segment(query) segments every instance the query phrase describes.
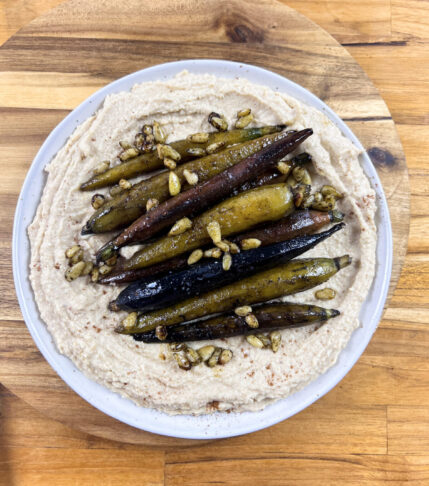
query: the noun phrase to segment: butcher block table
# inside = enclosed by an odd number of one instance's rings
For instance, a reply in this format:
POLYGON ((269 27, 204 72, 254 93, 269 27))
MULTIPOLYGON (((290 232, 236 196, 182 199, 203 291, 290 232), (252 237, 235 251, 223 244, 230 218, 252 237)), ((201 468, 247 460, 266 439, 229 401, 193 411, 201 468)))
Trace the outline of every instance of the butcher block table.
MULTIPOLYGON (((2 173, 0 215, 0 378, 0 486, 21 485, 234 485, 334 485, 429 484, 429 246, 429 100, 429 3, 422 0, 310 0, 250 2, 220 2, 206 18, 219 18, 202 29, 185 31, 177 20, 185 8, 198 20, 203 2, 163 0, 150 5, 146 25, 139 25, 135 18, 144 18, 150 2, 99 0, 80 2, 83 11, 76 11, 77 0, 65 3, 45 16, 41 15, 60 4, 58 0, 5 0, 0 3, 0 43, 7 42, 0 50, 0 143, 2 173), (313 34, 315 54, 326 34, 302 18, 302 13, 330 33, 353 57, 355 61, 344 51, 344 64, 335 71, 333 85, 314 86, 313 91, 327 101, 338 102, 338 77, 357 72, 363 82, 342 93, 336 110, 351 111, 345 121, 373 148, 371 155, 383 177, 395 231, 395 267, 390 301, 379 328, 359 362, 336 388, 303 412, 285 422, 254 434, 201 445, 164 439, 127 428, 87 406, 49 371, 22 325, 11 283, 10 243, 11 221, 22 179, 44 137, 72 108, 103 84, 126 73, 129 60, 139 55, 135 42, 142 42, 141 31, 145 31, 145 47, 153 50, 155 63, 170 59, 177 48, 174 35, 182 36, 184 57, 219 57, 270 66, 282 74, 288 71, 274 45, 266 53, 258 48, 267 38, 279 40, 284 18, 303 26, 303 41, 313 34), (388 105, 405 152, 410 179, 411 205, 409 209, 408 179, 404 156, 390 114, 369 80, 357 68, 355 60, 362 66, 388 105), (86 75, 89 61, 84 52, 100 45, 100 72, 86 75), (168 31, 168 39, 158 45, 154 24, 168 31), (136 15, 122 16, 125 2, 141 10, 136 15), (212 43, 213 36, 225 28, 226 42, 212 43), (153 5, 160 8, 158 23, 152 21, 153 5), (101 62, 105 54, 115 52, 114 62, 101 62), (48 44, 55 34, 59 39, 56 51, 48 44), (161 17, 161 7, 168 10, 169 16, 161 17), (267 32, 260 26, 269 25, 273 32, 267 32), (240 54, 240 44, 249 57, 240 54), (67 84, 60 73, 67 72, 67 84), (46 85, 53 87, 47 97, 46 85), (39 65, 33 53, 41 56, 39 65), (73 16, 81 23, 69 21, 73 16)), ((332 54, 326 47, 311 67, 303 62, 297 49, 295 63, 289 59, 296 80, 307 70, 317 73, 317 61, 322 67, 339 56, 338 46, 332 39, 332 54)))

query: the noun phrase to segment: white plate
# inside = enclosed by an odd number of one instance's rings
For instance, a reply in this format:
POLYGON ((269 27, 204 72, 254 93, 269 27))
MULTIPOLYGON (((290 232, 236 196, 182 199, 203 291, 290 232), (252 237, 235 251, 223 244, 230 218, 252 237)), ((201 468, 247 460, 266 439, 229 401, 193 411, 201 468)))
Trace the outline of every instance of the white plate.
POLYGON ((17 295, 26 324, 37 346, 45 358, 62 379, 79 395, 99 410, 131 426, 162 435, 193 439, 209 439, 229 437, 252 432, 273 425, 303 410, 330 390, 348 373, 365 349, 380 320, 389 285, 392 261, 392 234, 387 204, 379 178, 367 154, 363 153, 361 163, 377 194, 378 209, 376 219, 378 229, 377 260, 375 279, 360 315, 362 326, 354 332, 346 348, 342 351, 336 364, 325 373, 302 390, 257 412, 235 413, 218 413, 200 416, 171 416, 154 410, 141 407, 89 379, 75 367, 69 359, 59 354, 38 312, 28 277, 29 269, 30 247, 26 228, 33 219, 45 182, 44 167, 64 144, 75 128, 95 112, 108 94, 128 90, 135 84, 168 78, 185 69, 194 73, 211 73, 221 77, 233 78, 239 76, 293 96, 325 113, 355 145, 363 150, 359 141, 341 119, 325 104, 307 90, 287 79, 264 69, 244 64, 218 60, 189 60, 158 65, 126 76, 102 88, 70 113, 50 134, 35 157, 25 180, 18 202, 15 217, 13 235, 13 271, 17 295))

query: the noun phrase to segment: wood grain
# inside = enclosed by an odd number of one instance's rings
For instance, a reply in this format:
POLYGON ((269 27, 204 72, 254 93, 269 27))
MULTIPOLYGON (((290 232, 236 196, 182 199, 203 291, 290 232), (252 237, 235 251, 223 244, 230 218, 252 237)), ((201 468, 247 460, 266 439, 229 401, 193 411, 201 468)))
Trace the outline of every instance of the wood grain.
MULTIPOLYGON (((123 465, 122 476, 113 476, 117 484, 127 484, 129 476, 139 484, 261 484, 265 485, 364 484, 429 484, 427 444, 429 414, 426 376, 429 365, 429 350, 427 329, 429 304, 429 221, 427 215, 429 147, 427 108, 429 65, 427 61, 429 10, 427 3, 418 1, 295 0, 286 2, 320 24, 342 42, 373 80, 390 108, 404 146, 411 180, 411 221, 409 247, 403 273, 380 327, 358 364, 340 385, 313 406, 284 423, 259 433, 181 451, 176 449, 166 453, 137 446, 107 441, 71 429, 43 416, 4 389, 0 389, 1 416, 0 421, 0 484, 86 484, 88 478, 85 467, 92 468, 94 482, 100 477, 110 484, 102 469, 109 469, 112 452, 129 448, 151 458, 160 476, 147 476, 147 467, 141 467, 139 477, 133 464, 123 465), (102 451, 98 457, 105 465, 96 467, 92 448, 102 451)), ((1 192, 0 228, 7 228, 14 208, 17 189, 38 145, 43 141, 44 133, 65 115, 58 110, 49 110, 52 119, 30 129, 34 142, 22 140, 18 126, 0 116, 0 150, 4 161, 18 141, 27 151, 18 153, 13 166, 3 173, 8 189, 1 192)), ((20 322, 20 315, 6 281, 2 277, 1 319, 20 322)), ((36 103, 34 112, 10 108, 22 123, 31 124, 33 116, 41 117, 36 103)), ((9 256, 8 233, 2 233, 0 244, 0 261, 9 256)), ((128 32, 129 38, 142 38, 141 32, 128 32)), ((10 267, 1 267, 2 276, 9 275, 10 267)), ((29 20, 24 10, 22 25, 29 20)), ((58 50, 59 62, 64 58, 58 50)), ((26 389, 25 377, 20 379, 26 389)))

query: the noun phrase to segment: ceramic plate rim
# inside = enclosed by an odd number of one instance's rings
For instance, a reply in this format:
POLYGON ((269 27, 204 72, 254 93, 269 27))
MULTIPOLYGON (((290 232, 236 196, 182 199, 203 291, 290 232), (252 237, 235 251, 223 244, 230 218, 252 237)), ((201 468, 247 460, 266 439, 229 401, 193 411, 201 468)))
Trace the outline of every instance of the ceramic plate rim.
POLYGON ((303 410, 337 385, 352 368, 367 346, 381 318, 388 291, 392 267, 392 232, 387 202, 375 168, 359 141, 346 124, 322 101, 303 87, 278 74, 263 68, 237 62, 209 59, 199 59, 171 62, 153 66, 122 77, 102 88, 88 98, 62 120, 46 139, 36 155, 27 174, 18 199, 13 226, 12 253, 13 272, 17 296, 26 325, 40 352, 65 383, 91 405, 108 415, 131 426, 156 434, 187 439, 212 439, 225 438, 253 432, 268 427, 286 419, 303 410), (106 96, 111 93, 128 90, 136 83, 168 78, 185 69, 197 73, 211 73, 221 77, 244 77, 251 81, 291 95, 321 110, 338 126, 345 136, 363 151, 361 162, 377 194, 377 226, 378 230, 376 276, 361 313, 362 326, 355 330, 346 348, 342 351, 336 364, 300 391, 257 412, 231 413, 219 413, 199 416, 179 415, 172 416, 155 410, 136 406, 133 402, 96 383, 79 371, 69 359, 59 354, 38 312, 28 277, 29 271, 29 244, 26 227, 32 220, 39 201, 45 178, 43 168, 63 145, 75 128, 97 110, 106 96))

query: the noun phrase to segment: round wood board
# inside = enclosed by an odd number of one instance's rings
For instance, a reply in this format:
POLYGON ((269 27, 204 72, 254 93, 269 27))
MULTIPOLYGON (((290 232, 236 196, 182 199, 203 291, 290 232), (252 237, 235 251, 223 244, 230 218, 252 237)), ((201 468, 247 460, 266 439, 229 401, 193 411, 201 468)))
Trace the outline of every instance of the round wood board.
POLYGON ((14 393, 48 416, 88 433, 114 440, 162 447, 194 444, 195 442, 158 436, 132 428, 101 413, 76 395, 54 372, 38 351, 23 322, 14 291, 12 276, 10 244, 14 209, 22 182, 36 152, 48 134, 66 114, 96 90, 119 77, 155 64, 182 59, 215 58, 248 63, 267 68, 300 84, 322 99, 346 121, 368 151, 379 173, 389 204, 394 236, 394 266, 390 290, 391 296, 398 280, 407 245, 409 221, 409 194, 407 169, 401 145, 389 111, 373 84, 347 51, 325 31, 297 12, 273 0, 255 1, 227 0, 159 0, 153 3, 130 0, 119 5, 117 0, 70 0, 32 22, 0 47, 1 88, 0 92, 1 128, 0 146, 3 181, 0 191, 1 239, 0 253, 2 305, 0 317, 0 381, 14 393))

